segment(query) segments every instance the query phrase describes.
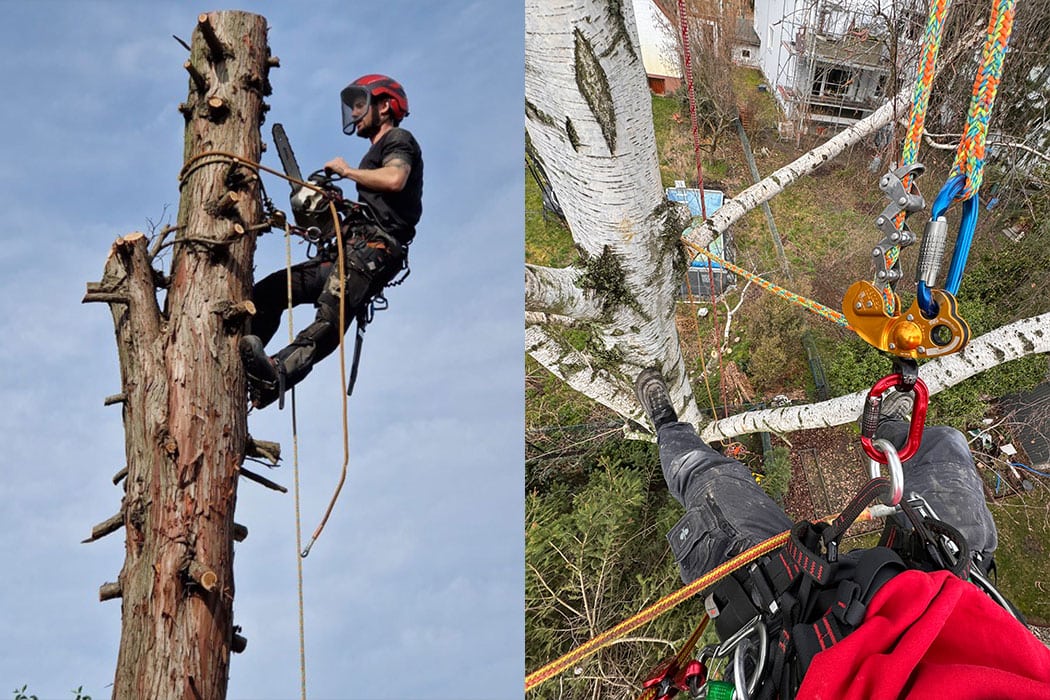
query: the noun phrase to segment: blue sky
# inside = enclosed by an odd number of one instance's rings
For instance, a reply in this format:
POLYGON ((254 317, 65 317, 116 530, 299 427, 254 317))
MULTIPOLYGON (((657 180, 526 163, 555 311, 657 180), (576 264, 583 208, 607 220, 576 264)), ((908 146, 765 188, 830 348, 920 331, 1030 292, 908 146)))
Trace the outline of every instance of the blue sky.
MULTIPOLYGON (((380 72, 398 77, 409 93, 411 114, 404 123, 421 142, 425 158, 424 215, 413 249, 409 282, 389 293, 391 305, 368 330, 358 385, 350 407, 351 472, 336 512, 305 564, 308 691, 311 698, 500 698, 521 696, 523 665, 522 100, 523 9, 519 0, 355 3, 317 1, 244 3, 268 19, 270 49, 279 57, 264 138, 275 120, 284 123, 304 172, 339 154, 354 163, 364 154, 365 140, 341 134, 338 90, 361 73, 380 72)), ((104 304, 81 305, 86 282, 99 280, 110 243, 123 234, 171 222, 177 207, 184 124, 176 106, 187 97, 186 52, 171 35, 189 40, 198 13, 216 8, 175 2, 46 1, 0 2, 4 98, 0 106, 0 357, 5 361, 0 384, 0 500, 0 556, 6 571, 0 593, 0 698, 24 684, 43 698, 67 698, 79 684, 96 699, 109 696, 119 643, 120 601, 97 602, 98 586, 115 579, 123 561, 123 531, 91 545, 79 544, 93 525, 117 511, 122 491, 109 480, 125 462, 120 408, 102 406, 103 398, 120 390, 112 321, 104 304)), ((248 640, 247 652, 231 659, 230 698, 294 698, 299 692, 293 499, 242 481, 236 517, 251 533, 235 550, 235 620, 248 640)), ((338 363, 333 356, 316 370, 298 392, 304 531, 313 531, 336 482, 342 457, 338 363)), ((250 433, 291 447, 289 412, 272 408, 249 417, 250 433)), ((284 266, 284 239, 273 233, 260 239, 256 263, 259 276, 284 266)), ((288 189, 272 178, 265 183, 282 207, 288 189)), ((288 463, 267 475, 291 488, 288 463)), ((313 316, 306 307, 295 315, 300 327, 313 316)), ((272 146, 263 163, 279 167, 272 146)))

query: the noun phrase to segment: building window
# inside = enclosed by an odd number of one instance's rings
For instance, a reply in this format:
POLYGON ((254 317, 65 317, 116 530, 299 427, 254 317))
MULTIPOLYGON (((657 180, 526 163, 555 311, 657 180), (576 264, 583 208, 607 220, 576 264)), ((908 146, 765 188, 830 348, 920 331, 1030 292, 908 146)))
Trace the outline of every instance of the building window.
POLYGON ((751 53, 750 49, 741 49, 741 54, 744 59, 750 59, 751 57, 751 53))
POLYGON ((855 79, 851 69, 827 66, 819 66, 814 77, 814 81, 811 87, 811 95, 817 97, 821 96, 844 97, 848 95, 850 87, 855 79))

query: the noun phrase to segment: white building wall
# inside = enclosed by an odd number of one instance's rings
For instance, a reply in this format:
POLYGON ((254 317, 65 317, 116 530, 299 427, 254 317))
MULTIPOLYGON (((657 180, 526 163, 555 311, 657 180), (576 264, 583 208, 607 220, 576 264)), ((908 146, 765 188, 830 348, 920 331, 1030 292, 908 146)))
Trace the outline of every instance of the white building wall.
MULTIPOLYGON (((822 22, 825 35, 842 36, 854 25, 865 26, 870 22, 876 5, 885 16, 894 17, 906 6, 913 5, 925 15, 925 6, 921 0, 878 0, 874 3, 869 0, 839 0, 832 2, 825 0, 754 0, 754 28, 762 43, 759 55, 759 67, 789 121, 797 119, 795 104, 784 96, 783 89, 796 89, 804 95, 813 76, 808 75, 808 66, 791 53, 787 45, 793 43, 802 29, 807 26, 814 32, 822 22)), ((850 90, 856 94, 872 95, 877 83, 877 78, 862 74, 850 90)), ((909 67, 901 66, 906 73, 909 67)))

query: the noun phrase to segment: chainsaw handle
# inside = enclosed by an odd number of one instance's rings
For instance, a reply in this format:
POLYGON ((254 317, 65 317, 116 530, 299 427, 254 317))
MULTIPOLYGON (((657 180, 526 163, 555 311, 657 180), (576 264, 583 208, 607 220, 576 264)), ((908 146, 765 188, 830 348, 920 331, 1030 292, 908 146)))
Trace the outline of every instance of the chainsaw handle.
POLYGON ((311 174, 309 178, 310 181, 315 181, 315 178, 321 179, 327 183, 332 183, 338 181, 343 180, 344 176, 337 172, 328 168, 322 168, 311 174))

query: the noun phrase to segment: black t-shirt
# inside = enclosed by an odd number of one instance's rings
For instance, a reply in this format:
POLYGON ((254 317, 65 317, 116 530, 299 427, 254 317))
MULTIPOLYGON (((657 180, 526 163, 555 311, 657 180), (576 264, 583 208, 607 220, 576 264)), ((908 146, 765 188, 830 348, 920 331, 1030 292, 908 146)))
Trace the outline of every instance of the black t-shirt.
POLYGON ((401 192, 379 192, 357 184, 358 200, 368 205, 374 213, 384 230, 402 243, 410 242, 415 234, 415 226, 421 217, 422 207, 423 164, 420 146, 410 132, 395 126, 372 145, 360 162, 359 169, 379 169, 391 156, 396 156, 408 163, 411 169, 407 182, 401 192))

